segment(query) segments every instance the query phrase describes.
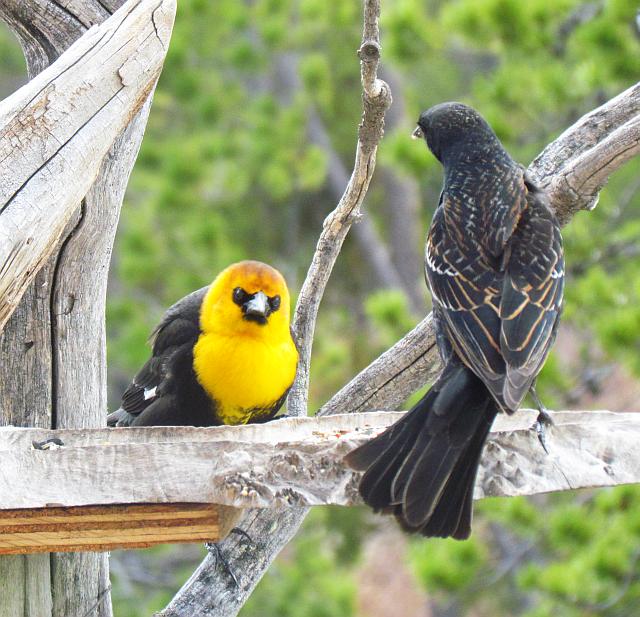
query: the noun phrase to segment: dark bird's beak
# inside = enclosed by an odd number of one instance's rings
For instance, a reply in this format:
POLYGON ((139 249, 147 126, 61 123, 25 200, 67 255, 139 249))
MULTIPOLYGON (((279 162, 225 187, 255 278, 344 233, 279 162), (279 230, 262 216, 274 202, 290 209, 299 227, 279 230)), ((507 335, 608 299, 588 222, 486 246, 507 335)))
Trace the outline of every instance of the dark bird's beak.
POLYGON ((271 311, 267 296, 264 292, 260 291, 252 296, 243 306, 243 312, 245 316, 250 319, 252 318, 256 320, 266 320, 271 311))
POLYGON ((413 131, 411 135, 412 139, 416 140, 420 139, 424 137, 424 134, 422 128, 418 125, 414 131, 413 131))

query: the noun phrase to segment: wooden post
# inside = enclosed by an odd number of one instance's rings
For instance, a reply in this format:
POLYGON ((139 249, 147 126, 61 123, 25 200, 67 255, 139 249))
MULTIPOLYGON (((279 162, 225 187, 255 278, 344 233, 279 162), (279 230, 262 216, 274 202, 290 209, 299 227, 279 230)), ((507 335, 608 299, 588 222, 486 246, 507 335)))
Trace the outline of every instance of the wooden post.
MULTIPOLYGON (((147 100, 115 142, 98 171, 96 179, 88 193, 78 204, 52 255, 31 281, 0 336, 0 425, 33 426, 47 428, 78 428, 103 426, 106 412, 106 370, 104 317, 108 266, 116 224, 127 181, 138 151, 149 109, 151 93, 147 100)), ((99 553, 53 554, 0 557, 0 613, 5 617, 111 617, 111 612, 107 556, 99 553)), ((91 27, 105 21, 125 0, 69 2, 62 3, 51 0, 2 0, 0 14, 20 40, 27 61, 29 77, 33 78, 53 62, 91 27)), ((174 4, 158 2, 156 7, 173 17, 174 4)), ((131 0, 125 10, 133 11, 144 3, 131 0)), ((90 173, 85 169, 77 169, 77 174, 90 173)))

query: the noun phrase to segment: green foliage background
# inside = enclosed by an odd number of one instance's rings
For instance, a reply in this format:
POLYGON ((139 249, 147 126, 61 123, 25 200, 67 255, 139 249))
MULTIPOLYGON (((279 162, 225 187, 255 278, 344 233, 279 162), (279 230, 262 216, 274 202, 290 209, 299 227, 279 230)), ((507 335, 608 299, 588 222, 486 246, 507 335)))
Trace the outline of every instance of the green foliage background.
MULTIPOLYGON (((175 30, 140 154, 131 178, 116 243, 108 305, 109 361, 113 406, 130 376, 148 356, 147 336, 167 305, 211 280, 215 273, 234 260, 257 257, 283 270, 295 295, 305 273, 323 220, 337 201, 328 184, 329 152, 309 138, 307 119, 315 111, 329 134, 332 149, 348 170, 352 163, 361 99, 357 57, 361 28, 361 4, 353 0, 217 0, 180 1, 175 30), (288 86, 281 66, 286 59, 295 61, 295 87, 288 86)), ((623 0, 592 2, 596 14, 570 29, 571 17, 586 8, 581 0, 385 0, 382 14, 383 76, 391 81, 402 116, 389 126, 379 151, 378 169, 365 206, 384 242, 390 222, 388 187, 380 178, 385 173, 419 182, 422 206, 415 223, 426 230, 439 190, 442 172, 423 145, 408 138, 420 111, 442 100, 462 100, 481 110, 515 158, 526 164, 579 116, 636 82, 640 75, 640 40, 634 23, 638 2, 623 0)), ((640 490, 633 486, 613 490, 555 496, 538 499, 487 500, 479 504, 474 537, 468 542, 410 540, 406 556, 417 585, 429 591, 435 613, 454 606, 457 615, 600 616, 634 615, 640 605, 640 490), (505 570, 504 562, 514 552, 521 557, 505 570)), ((592 343, 640 377, 640 264, 637 257, 640 234, 639 163, 635 160, 613 176, 594 213, 580 214, 564 231, 568 268, 565 321, 585 333, 583 354, 592 343)), ((358 614, 356 577, 362 543, 378 521, 362 510, 315 510, 284 557, 277 561, 242 612, 245 617, 345 617, 358 614)), ((359 245, 348 239, 321 308, 313 359, 312 410, 418 321, 404 291, 381 286, 359 245)), ((175 588, 156 592, 115 579, 114 597, 118 616, 144 615, 163 605, 187 575, 186 567, 176 572, 175 588)), ((577 376, 565 372, 562 356, 553 354, 541 378, 541 391, 551 405, 564 405, 577 376)), ((0 39, 1 81, 8 84, 23 67, 19 52, 4 32, 0 39)))

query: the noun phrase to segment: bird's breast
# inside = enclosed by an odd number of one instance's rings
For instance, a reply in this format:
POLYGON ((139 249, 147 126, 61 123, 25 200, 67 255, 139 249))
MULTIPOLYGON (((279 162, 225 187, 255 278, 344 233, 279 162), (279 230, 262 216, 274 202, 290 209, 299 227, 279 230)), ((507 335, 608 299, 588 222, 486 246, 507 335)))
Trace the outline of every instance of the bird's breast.
POLYGON ((297 360, 297 352, 293 343, 289 337, 284 341, 261 340, 250 337, 221 336, 217 334, 201 334, 194 348, 194 367, 198 381, 210 398, 214 400, 216 414, 224 424, 244 424, 261 415, 260 411, 270 409, 283 395, 293 382, 295 375, 297 360))

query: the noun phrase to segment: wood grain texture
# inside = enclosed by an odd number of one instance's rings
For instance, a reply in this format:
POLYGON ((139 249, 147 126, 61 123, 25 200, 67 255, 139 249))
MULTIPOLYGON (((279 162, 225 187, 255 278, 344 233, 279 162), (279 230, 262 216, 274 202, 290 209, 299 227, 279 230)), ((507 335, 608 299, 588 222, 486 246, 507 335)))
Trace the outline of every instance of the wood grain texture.
POLYGON ((48 508, 40 510, 0 510, 0 555, 36 553, 59 551, 104 551, 119 548, 141 548, 163 543, 216 542, 224 538, 237 518, 235 509, 213 504, 178 503, 174 504, 150 504, 76 507, 70 508, 48 508))
MULTIPOLYGON (((151 103, 151 94, 144 106, 116 141, 101 166, 96 181, 83 201, 77 221, 55 257, 50 304, 53 401, 55 427, 62 428, 98 427, 104 425, 106 414, 107 383, 106 372, 105 310, 108 267, 117 223, 128 177, 135 161, 144 131, 151 103)), ((52 555, 53 593, 60 615, 71 610, 80 602, 75 580, 84 580, 82 606, 92 606, 100 598, 99 609, 104 610, 108 599, 103 592, 108 588, 108 556, 93 553, 82 556, 56 553, 52 555)))
POLYGON ((131 0, 100 26, 91 29, 53 64, 0 104, 0 283, 0 330, 4 325, 31 281, 53 252, 78 205, 96 179, 102 161, 117 137, 141 108, 155 84, 161 69, 172 26, 175 9, 175 0, 131 0))
MULTIPOLYGON (((0 509, 31 508, 109 504, 204 502, 243 508, 272 508, 329 504, 350 505, 361 503, 356 488, 359 476, 343 466, 342 457, 398 419, 401 412, 376 412, 319 418, 288 418, 261 425, 211 428, 165 427, 47 431, 36 429, 0 428, 0 509), (42 442, 55 436, 65 444, 48 450, 34 449, 31 442, 42 442)), ((537 412, 522 410, 513 416, 500 416, 494 426, 484 455, 475 497, 528 495, 553 491, 640 482, 640 415, 603 412, 557 412, 553 415, 556 425, 547 431, 551 455, 546 455, 538 442, 534 425, 537 412)))
POLYGON ((562 224, 566 224, 578 211, 593 209, 597 204, 599 192, 614 171, 640 152, 640 82, 582 117, 545 148, 529 166, 529 172, 547 191, 557 217, 562 224))
MULTIPOLYGON (((70 427, 103 426, 106 393, 104 347, 104 300, 109 256, 125 186, 142 137, 150 102, 150 95, 146 104, 112 146, 105 160, 97 161, 99 171, 87 198, 71 206, 72 213, 53 255, 28 288, 0 338, 3 361, 0 371, 5 378, 0 380, 0 423, 70 427), (80 396, 86 408, 77 405, 80 396)), ((15 576, 0 577, 0 593, 3 615, 110 617, 112 613, 107 555, 94 554, 55 554, 50 555, 30 555, 0 558, 0 571, 15 571, 15 576), (24 581, 7 591, 2 585, 13 578, 24 581)), ((0 3, 0 14, 19 37, 26 55, 30 78, 36 76, 91 27, 109 17, 124 2, 97 0, 7 0, 0 3)), ((82 96, 81 92, 67 92, 70 97, 82 96)), ((65 185, 55 199, 64 195, 65 185)))

